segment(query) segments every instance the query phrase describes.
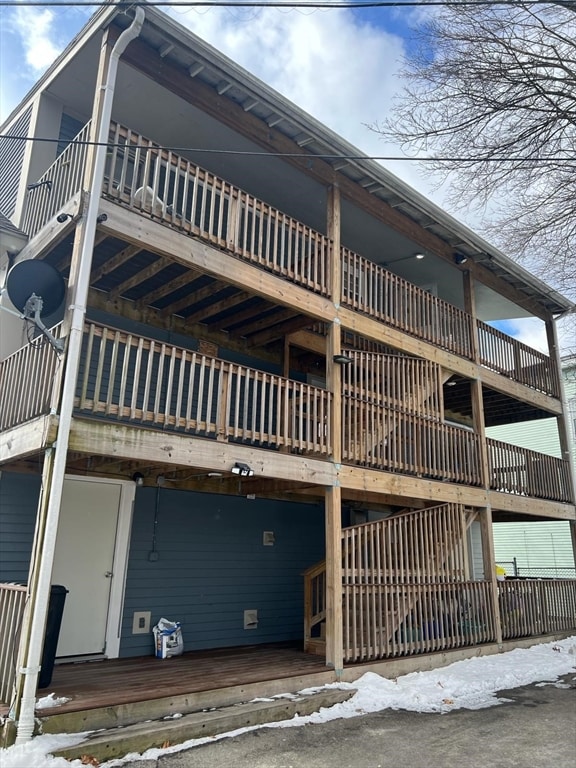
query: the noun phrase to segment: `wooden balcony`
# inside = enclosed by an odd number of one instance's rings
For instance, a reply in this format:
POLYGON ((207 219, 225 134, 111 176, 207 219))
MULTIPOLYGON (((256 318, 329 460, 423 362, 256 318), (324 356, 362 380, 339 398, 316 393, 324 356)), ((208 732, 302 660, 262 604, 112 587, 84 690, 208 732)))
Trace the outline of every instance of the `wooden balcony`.
MULTIPOLYGON (((474 321, 469 314, 344 247, 338 255, 333 254, 327 237, 173 152, 164 150, 150 139, 114 122, 109 131, 113 149, 109 152, 102 196, 155 219, 187 236, 195 237, 257 267, 323 296, 333 296, 330 281, 331 259, 338 257, 341 265, 341 304, 465 359, 473 359, 475 334, 481 365, 505 377, 537 391, 558 398, 560 389, 557 371, 552 359, 484 323, 474 321)), ((23 220, 23 229, 31 236, 37 234, 59 210, 79 192, 87 147, 82 143, 71 143, 41 178, 51 185, 40 187, 30 201, 23 220)), ((80 142, 88 137, 89 123, 76 138, 80 142)))
MULTIPOLYGON (((271 450, 285 450, 327 459, 332 456, 332 395, 327 390, 185 348, 93 323, 86 323, 75 401, 75 415, 198 436, 225 442, 237 442, 271 450)), ((351 353, 355 363, 344 376, 342 404, 342 449, 344 462, 398 473, 474 486, 483 486, 480 464, 480 436, 471 430, 443 423, 438 399, 439 367, 429 361, 366 353, 351 353)), ((49 413, 54 406, 60 369, 57 357, 48 345, 37 348, 37 339, 0 362, 0 424, 3 431, 49 413)), ((568 503, 572 500, 568 462, 489 439, 490 489, 568 503)))

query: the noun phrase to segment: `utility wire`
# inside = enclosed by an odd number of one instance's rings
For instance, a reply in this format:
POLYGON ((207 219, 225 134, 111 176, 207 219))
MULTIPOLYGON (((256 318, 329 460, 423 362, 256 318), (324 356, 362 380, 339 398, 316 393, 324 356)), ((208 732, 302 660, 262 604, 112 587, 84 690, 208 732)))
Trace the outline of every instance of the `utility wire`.
POLYGON ((343 9, 393 7, 443 6, 452 7, 475 6, 501 6, 554 5, 576 9, 576 0, 495 0, 358 0, 358 2, 343 0, 319 2, 305 1, 281 2, 277 0, 243 0, 218 2, 218 0, 162 0, 120 0, 114 3, 107 0, 92 0, 82 3, 71 0, 0 0, 0 7, 100 7, 112 7, 128 9, 135 7, 215 7, 232 8, 237 7, 260 8, 300 8, 323 9, 343 9))
MULTIPOLYGON (((157 152, 198 153, 218 155, 227 155, 253 157, 263 157, 292 158, 308 160, 344 161, 365 160, 393 161, 434 162, 514 162, 539 163, 558 162, 571 164, 576 162, 575 158, 563 156, 537 157, 528 157, 516 156, 481 158, 458 156, 425 156, 417 157, 403 156, 369 155, 364 154, 352 155, 325 153, 320 154, 308 153, 273 152, 253 150, 239 150, 219 148, 183 147, 154 145, 135 143, 128 144, 117 142, 100 142, 85 140, 72 140, 66 145, 89 146, 98 146, 125 151, 141 150, 157 152)), ((21 142, 32 142, 59 143, 60 139, 54 138, 21 136, 8 134, 0 134, 0 140, 11 140, 21 142)))

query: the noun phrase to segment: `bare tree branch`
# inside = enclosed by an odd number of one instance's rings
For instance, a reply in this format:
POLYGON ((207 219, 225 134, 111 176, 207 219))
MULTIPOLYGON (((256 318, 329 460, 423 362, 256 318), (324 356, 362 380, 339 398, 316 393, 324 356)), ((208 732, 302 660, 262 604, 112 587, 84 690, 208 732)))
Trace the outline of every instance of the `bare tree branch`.
POLYGON ((488 235, 513 256, 523 260, 536 272, 568 295, 576 298, 576 14, 567 3, 548 6, 465 6, 428 9, 426 20, 416 29, 416 45, 404 67, 405 89, 386 121, 371 127, 402 144, 406 150, 449 159, 425 163, 427 170, 433 169, 442 184, 449 182, 449 203, 457 207, 474 207, 480 211, 489 210, 488 235), (489 209, 497 203, 499 207, 495 214, 489 209))

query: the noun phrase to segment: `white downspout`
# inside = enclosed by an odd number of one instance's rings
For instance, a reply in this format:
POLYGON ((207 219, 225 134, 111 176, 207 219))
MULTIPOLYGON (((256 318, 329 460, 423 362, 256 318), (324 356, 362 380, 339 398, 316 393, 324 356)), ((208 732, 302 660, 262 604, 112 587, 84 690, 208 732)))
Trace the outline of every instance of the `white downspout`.
POLYGON ((55 547, 71 426, 77 375, 79 366, 92 260, 100 197, 104 176, 109 128, 119 59, 126 48, 140 33, 145 15, 142 7, 136 7, 134 22, 120 35, 112 50, 105 85, 94 159, 94 166, 85 217, 85 231, 81 250, 77 281, 71 306, 72 314, 67 348, 66 361, 58 429, 46 517, 45 531, 36 594, 33 598, 30 635, 27 656, 20 672, 25 676, 17 729, 16 745, 31 740, 34 728, 34 715, 38 677, 40 669, 55 547))

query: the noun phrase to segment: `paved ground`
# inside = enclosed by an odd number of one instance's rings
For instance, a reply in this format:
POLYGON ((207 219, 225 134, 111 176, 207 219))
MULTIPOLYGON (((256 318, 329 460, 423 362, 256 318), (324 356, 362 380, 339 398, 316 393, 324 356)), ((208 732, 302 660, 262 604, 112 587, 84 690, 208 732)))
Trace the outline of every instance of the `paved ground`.
POLYGON ((444 715, 389 711, 326 724, 284 729, 262 729, 150 761, 137 761, 129 764, 129 768, 576 768, 576 677, 572 673, 562 679, 570 688, 557 688, 552 685, 524 687, 498 694, 512 702, 479 711, 460 710, 444 715))

